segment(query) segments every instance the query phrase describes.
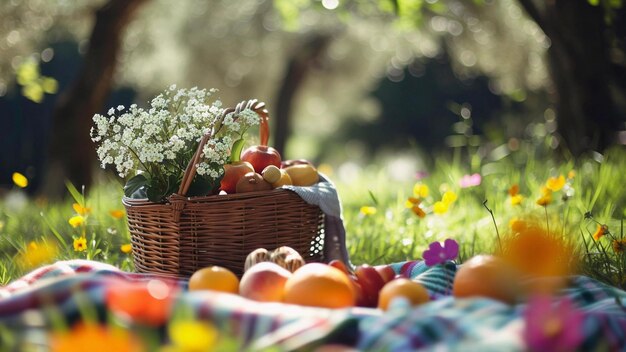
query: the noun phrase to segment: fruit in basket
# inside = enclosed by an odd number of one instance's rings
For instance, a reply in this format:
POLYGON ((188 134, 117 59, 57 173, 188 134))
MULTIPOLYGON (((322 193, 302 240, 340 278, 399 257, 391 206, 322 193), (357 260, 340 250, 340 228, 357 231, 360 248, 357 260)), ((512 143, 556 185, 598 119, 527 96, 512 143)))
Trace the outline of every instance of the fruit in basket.
POLYGON ((239 292, 239 280, 233 272, 225 268, 218 266, 210 266, 198 270, 191 275, 188 285, 190 291, 199 290, 211 290, 231 293, 236 294, 239 292))
POLYGON ((258 301, 269 302, 279 302, 283 300, 285 293, 285 282, 291 277, 292 273, 278 265, 271 262, 261 262, 250 267, 242 276, 239 286, 239 291, 240 295, 246 298, 258 301))
POLYGON ((280 179, 276 182, 271 184, 273 188, 277 188, 286 185, 292 185, 293 183, 290 176, 289 175, 284 169, 280 169, 280 179))
POLYGON ((288 303, 319 307, 334 308, 340 308, 354 306, 355 302, 355 292, 352 284, 347 275, 340 270, 327 264, 317 263, 309 263, 296 270, 293 274, 287 281, 285 285, 285 302, 288 303))
POLYGON ((281 172, 279 168, 274 165, 269 165, 265 168, 264 168, 261 174, 264 180, 271 184, 273 184, 279 181, 281 177, 281 172))
POLYGON ((282 246, 272 251, 270 257, 270 261, 271 261, 292 272, 293 272, 305 264, 305 262, 301 255, 294 249, 290 247, 286 246, 282 246))
POLYGON ((396 274, 392 267, 388 265, 380 265, 374 267, 385 283, 387 283, 391 281, 395 278, 396 278, 396 274))
POLYGON ((228 164, 224 165, 224 175, 220 183, 220 190, 222 190, 229 194, 236 193, 236 188, 237 182, 245 175, 250 172, 254 172, 254 168, 249 162, 243 161, 238 161, 228 164))
POLYGON ((298 164, 289 166, 284 169, 290 177, 294 186, 310 186, 318 182, 319 182, 319 176, 317 172, 316 168, 309 164, 298 164))
POLYGON ((374 267, 364 264, 357 267, 355 271, 356 278, 362 289, 362 292, 364 296, 364 302, 365 306, 371 307, 375 307, 377 305, 380 291, 385 284, 386 283, 374 267))
POLYGON ((387 310, 392 300, 398 297, 403 297, 408 300, 411 305, 413 306, 425 303, 430 300, 428 292, 422 284, 405 278, 397 278, 399 279, 394 279, 385 284, 379 293, 378 308, 385 310, 387 310))
POLYGON ((281 162, 281 157, 278 151, 275 149, 266 145, 258 145, 250 147, 243 151, 241 155, 241 160, 251 163, 257 173, 261 173, 268 165, 273 165, 280 168, 281 162))
POLYGON ((263 262, 270 261, 270 256, 271 252, 264 248, 258 248, 248 254, 244 263, 244 272, 248 270, 251 267, 258 263, 263 262))
POLYGON ((247 172, 237 183, 235 189, 237 193, 243 193, 256 191, 260 191, 271 190, 272 188, 271 184, 264 180, 262 176, 255 172, 247 172))
POLYGON ((511 304, 515 303, 517 295, 520 291, 520 278, 511 267, 507 265, 505 261, 498 257, 491 255, 477 255, 464 262, 460 267, 455 276, 453 284, 453 295, 457 298, 462 298, 479 296, 490 298, 511 304))
POLYGON ((290 166, 304 164, 312 165, 313 164, 309 161, 305 159, 291 159, 289 160, 285 160, 281 162, 281 168, 286 168, 290 166))

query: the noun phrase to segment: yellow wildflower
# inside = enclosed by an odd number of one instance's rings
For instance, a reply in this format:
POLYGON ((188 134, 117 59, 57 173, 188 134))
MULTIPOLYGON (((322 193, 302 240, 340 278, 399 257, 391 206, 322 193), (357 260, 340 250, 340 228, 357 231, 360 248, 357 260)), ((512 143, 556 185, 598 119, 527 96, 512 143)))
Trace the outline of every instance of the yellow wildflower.
POLYGON ((447 191, 443 194, 442 198, 442 202, 446 203, 448 205, 452 204, 454 202, 458 199, 458 197, 455 192, 451 191, 447 191))
POLYGON ((527 226, 526 221, 516 218, 510 219, 509 226, 513 233, 517 233, 522 231, 526 229, 527 226))
POLYGON ((120 246, 120 250, 124 253, 126 254, 130 253, 132 249, 132 245, 130 244, 124 244, 120 246))
POLYGON ((568 174, 567 178, 571 180, 572 179, 576 176, 576 172, 574 170, 570 170, 568 173, 568 174))
POLYGON ((607 233, 608 233, 608 226, 606 225, 598 225, 596 232, 593 235, 594 240, 596 240, 597 241, 607 233))
POLYGON ((87 207, 84 207, 78 203, 74 203, 72 206, 76 213, 83 216, 88 214, 91 212, 91 208, 87 207))
POLYGON ((524 198, 522 195, 518 194, 516 194, 510 198, 510 201, 511 205, 520 205, 522 202, 524 198))
POLYGON ((551 177, 547 180, 546 184, 546 188, 554 192, 556 192, 560 190, 564 187, 566 181, 564 176, 560 175, 559 177, 551 177))
POLYGON ((22 174, 18 172, 14 172, 12 175, 12 179, 15 185, 16 185, 21 188, 24 188, 28 186, 28 179, 22 174))
POLYGON ((24 251, 20 252, 17 258, 17 262, 20 267, 25 268, 32 268, 40 266, 45 263, 50 261, 57 255, 58 249, 57 247, 51 244, 45 243, 38 243, 32 240, 28 245, 24 251))
POLYGON ((449 204, 442 201, 437 201, 433 206, 433 212, 436 214, 443 214, 447 212, 449 207, 449 204))
POLYGON ((168 325, 168 332, 173 345, 183 351, 207 351, 212 350, 216 343, 218 338, 218 331, 212 324, 204 322, 187 320, 176 320, 168 325))
POLYGON ((80 215, 76 215, 76 216, 71 217, 68 221, 70 225, 74 228, 75 228, 82 225, 84 223, 85 219, 84 217, 80 215))
POLYGON ((377 210, 375 207, 369 206, 362 206, 360 209, 360 213, 366 216, 372 215, 376 214, 377 210))
POLYGON ((87 243, 86 238, 81 236, 73 240, 73 246, 75 251, 81 252, 87 249, 87 243))
POLYGON ((428 197, 429 193, 429 189, 427 185, 419 183, 418 183, 414 185, 413 189, 413 193, 415 197, 424 198, 428 197))
POLYGON ((120 219, 124 217, 124 211, 119 209, 117 209, 109 211, 109 213, 112 217, 116 219, 120 219))
POLYGON ((542 195, 536 202, 538 205, 542 206, 546 206, 552 202, 552 190, 547 187, 542 187, 541 191, 542 195))

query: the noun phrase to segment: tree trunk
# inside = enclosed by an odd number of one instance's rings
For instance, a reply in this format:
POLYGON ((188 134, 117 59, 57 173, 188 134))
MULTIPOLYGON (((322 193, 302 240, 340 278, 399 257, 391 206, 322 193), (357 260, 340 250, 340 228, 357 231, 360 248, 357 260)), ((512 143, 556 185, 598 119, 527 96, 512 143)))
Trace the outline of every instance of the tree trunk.
POLYGON ((287 67, 283 80, 277 95, 276 109, 274 115, 274 138, 273 145, 285 159, 285 150, 287 139, 291 133, 290 118, 294 99, 298 90, 304 81, 313 64, 318 61, 321 56, 325 51, 330 41, 331 36, 322 34, 317 34, 312 38, 305 42, 296 51, 289 61, 287 67))
POLYGON ((92 116, 100 110, 110 92, 122 42, 123 32, 135 12, 147 0, 109 0, 104 6, 97 10, 95 24, 92 31, 87 52, 77 77, 70 87, 63 92, 53 113, 53 123, 43 193, 52 198, 60 198, 65 192, 64 181, 70 181, 77 187, 90 186, 92 181, 92 173, 96 160, 95 147, 90 138, 90 131, 92 124, 92 116))
POLYGON ((603 150, 617 142, 617 134, 624 122, 624 114, 613 97, 611 90, 620 86, 614 79, 616 75, 615 68, 609 57, 610 47, 608 37, 612 33, 605 21, 605 14, 601 6, 592 6, 585 0, 560 0, 546 1, 544 7, 540 8, 531 0, 519 0, 530 16, 534 19, 551 41, 551 46, 548 52, 548 63, 555 90, 555 104, 558 120, 558 131, 565 145, 572 154, 577 155, 590 150, 603 150))

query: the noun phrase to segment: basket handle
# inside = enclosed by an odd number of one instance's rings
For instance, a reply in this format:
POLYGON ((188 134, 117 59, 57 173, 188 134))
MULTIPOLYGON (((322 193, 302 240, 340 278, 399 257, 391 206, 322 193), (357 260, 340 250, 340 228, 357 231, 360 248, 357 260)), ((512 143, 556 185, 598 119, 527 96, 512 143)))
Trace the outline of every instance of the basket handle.
MULTIPOLYGON (((262 145, 267 145, 269 138, 269 115, 264 102, 261 102, 256 99, 252 99, 243 101, 237 104, 235 108, 228 108, 223 111, 220 120, 224 119, 226 115, 232 112, 237 115, 247 108, 257 113, 261 119, 259 131, 260 143, 262 145)), ((206 144, 216 132, 214 127, 206 133, 201 139, 196 150, 185 171, 178 192, 179 195, 185 196, 196 174, 196 166, 200 161, 203 149, 206 144)))

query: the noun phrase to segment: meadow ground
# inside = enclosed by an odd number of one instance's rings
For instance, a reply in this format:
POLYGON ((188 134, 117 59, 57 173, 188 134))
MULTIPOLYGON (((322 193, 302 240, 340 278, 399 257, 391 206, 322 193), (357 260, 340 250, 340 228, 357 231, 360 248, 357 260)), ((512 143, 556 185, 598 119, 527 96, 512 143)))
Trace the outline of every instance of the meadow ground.
MULTIPOLYGON (((459 263, 478 253, 494 253, 501 237, 509 235, 523 221, 535 221, 545 227, 549 233, 561 237, 575 246, 577 263, 576 272, 622 288, 626 287, 626 241, 623 234, 623 219, 626 214, 626 200, 624 186, 626 179, 626 155, 623 149, 612 150, 603 155, 595 154, 577 159, 553 158, 531 149, 514 152, 496 160, 475 156, 463 159, 459 152, 437 159, 429 170, 406 176, 402 182, 392 178, 388 170, 375 165, 365 166, 347 178, 327 167, 323 168, 334 181, 339 192, 347 235, 347 245, 353 264, 381 264, 421 258, 429 243, 452 238, 460 243, 459 263)), ((82 258, 111 263, 124 270, 133 271, 129 235, 121 202, 122 184, 110 176, 102 176, 98 184, 82 192, 69 184, 67 201, 52 203, 43 198, 28 199, 17 184, 0 203, 0 284, 6 284, 37 266, 57 260, 82 258)))

